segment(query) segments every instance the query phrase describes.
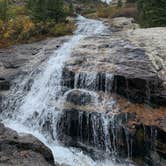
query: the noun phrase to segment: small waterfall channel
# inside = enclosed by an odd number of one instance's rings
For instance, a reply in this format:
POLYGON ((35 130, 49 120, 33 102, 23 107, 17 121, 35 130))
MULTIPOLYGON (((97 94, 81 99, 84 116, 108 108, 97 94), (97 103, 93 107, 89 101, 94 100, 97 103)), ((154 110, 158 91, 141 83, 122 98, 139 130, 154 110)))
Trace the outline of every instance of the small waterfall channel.
MULTIPOLYGON (((44 65, 39 67, 39 72, 34 73, 30 73, 28 78, 21 78, 16 85, 14 85, 10 94, 3 104, 4 106, 3 112, 1 113, 0 118, 5 125, 21 133, 28 133, 33 135, 36 137, 51 149, 53 153, 55 162, 56 163, 73 166, 106 166, 123 165, 127 164, 118 164, 110 158, 103 160, 105 161, 96 160, 92 159, 88 154, 83 153, 80 149, 67 147, 61 145, 57 138, 57 131, 56 127, 60 115, 64 97, 63 96, 63 90, 61 85, 61 81, 63 68, 66 62, 70 56, 73 50, 81 40, 87 37, 95 36, 100 35, 104 35, 107 29, 102 22, 94 20, 87 19, 81 16, 78 16, 77 21, 77 29, 71 39, 65 43, 57 50, 53 54, 44 65), (31 80, 31 82, 27 91, 27 85, 31 80)), ((107 140, 108 134, 108 130, 107 126, 109 121, 103 117, 103 129, 105 134, 103 139, 107 140)), ((94 89, 93 81, 95 77, 95 74, 93 78, 87 76, 85 82, 88 82, 87 86, 90 90, 94 89)), ((78 84, 80 75, 77 76, 76 88, 86 88, 81 86, 82 83, 78 84)), ((98 124, 96 117, 92 116, 91 118, 94 122, 93 127, 98 124)), ((99 141, 98 136, 99 136, 97 132, 94 138, 94 142, 99 141)), ((106 141, 107 147, 111 146, 109 142, 110 141, 106 141)), ((109 76, 110 80, 113 76, 109 76)), ((112 146, 116 146, 114 142, 112 146)), ((83 121, 83 120, 80 116, 80 120, 83 121)), ((108 87, 109 90, 112 87, 108 87)), ((109 151, 108 149, 105 151, 109 151)))

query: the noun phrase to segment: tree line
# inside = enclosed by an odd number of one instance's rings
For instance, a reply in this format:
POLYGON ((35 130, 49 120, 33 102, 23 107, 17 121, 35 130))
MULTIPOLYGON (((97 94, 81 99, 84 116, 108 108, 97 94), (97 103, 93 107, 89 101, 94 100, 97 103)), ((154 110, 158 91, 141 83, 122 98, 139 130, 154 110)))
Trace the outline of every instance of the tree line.
MULTIPOLYGON (((64 21, 67 15, 71 11, 66 11, 64 7, 64 1, 62 0, 26 0, 25 3, 26 6, 29 10, 29 16, 33 19, 44 21, 47 20, 53 20, 57 22, 59 22, 64 21)), ((6 20, 8 16, 8 8, 10 4, 11 2, 12 4, 12 0, 0 0, 0 19, 2 20, 6 20)), ((69 9, 73 11, 71 3, 69 9)))
POLYGON ((166 26, 166 0, 137 0, 138 12, 139 12, 138 21, 141 22, 139 23, 145 27, 153 27, 162 26, 166 26))
MULTIPOLYGON (((137 21, 144 27, 153 27, 162 26, 166 26, 166 0, 127 0, 127 4, 136 4, 138 13, 137 16, 137 21)), ((118 7, 122 7, 122 0, 118 0, 118 4, 117 5, 118 7)))

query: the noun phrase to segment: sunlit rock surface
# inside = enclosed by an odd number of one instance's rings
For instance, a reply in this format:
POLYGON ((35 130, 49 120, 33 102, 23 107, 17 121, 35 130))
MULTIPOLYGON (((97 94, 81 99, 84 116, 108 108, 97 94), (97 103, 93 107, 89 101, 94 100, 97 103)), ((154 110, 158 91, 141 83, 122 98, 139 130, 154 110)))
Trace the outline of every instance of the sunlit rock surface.
POLYGON ((105 91, 106 89, 105 81, 108 74, 113 74, 113 79, 107 84, 111 84, 111 81, 113 81, 112 91, 128 98, 130 101, 138 103, 148 103, 160 105, 166 105, 166 98, 165 89, 163 86, 163 80, 155 69, 153 64, 149 58, 145 48, 137 46, 133 44, 128 40, 119 36, 118 33, 112 33, 110 37, 108 35, 95 38, 88 38, 82 41, 74 51, 70 61, 68 61, 64 70, 63 84, 73 88, 75 83, 77 84, 77 88, 82 88, 89 89, 93 88, 100 91, 100 90, 105 91), (81 81, 82 87, 79 86, 81 79, 85 81, 81 81), (87 84, 92 82, 92 84, 88 86, 87 84))

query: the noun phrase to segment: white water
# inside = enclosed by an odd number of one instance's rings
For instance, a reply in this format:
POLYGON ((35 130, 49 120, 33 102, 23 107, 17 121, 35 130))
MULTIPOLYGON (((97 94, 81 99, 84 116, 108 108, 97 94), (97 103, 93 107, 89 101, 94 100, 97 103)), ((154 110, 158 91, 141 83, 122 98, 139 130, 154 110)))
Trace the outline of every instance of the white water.
POLYGON ((95 161, 93 160, 78 149, 62 147, 56 138, 56 125, 60 111, 54 108, 59 107, 62 96, 60 82, 64 65, 70 56, 73 50, 77 45, 80 41, 86 37, 100 35, 108 29, 100 21, 90 20, 79 16, 77 22, 77 29, 74 35, 69 41, 65 43, 56 51, 54 53, 47 62, 44 68, 42 68, 40 73, 36 75, 33 83, 30 90, 27 94, 23 94, 24 85, 26 81, 24 81, 18 85, 16 90, 19 95, 14 94, 10 96, 11 101, 8 103, 12 103, 15 107, 14 111, 10 109, 4 113, 2 118, 5 125, 21 133, 29 133, 35 136, 51 149, 53 153, 55 162, 62 164, 66 164, 72 166, 108 166, 119 165, 112 161, 95 161))
POLYGON ((103 2, 109 4, 113 1, 111 0, 100 0, 103 2))

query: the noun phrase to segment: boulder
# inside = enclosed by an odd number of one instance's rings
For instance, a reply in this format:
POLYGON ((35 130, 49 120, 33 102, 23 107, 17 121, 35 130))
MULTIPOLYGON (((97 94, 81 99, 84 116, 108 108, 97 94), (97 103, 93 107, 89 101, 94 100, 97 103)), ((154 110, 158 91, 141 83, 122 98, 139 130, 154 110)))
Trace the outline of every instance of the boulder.
POLYGON ((79 90, 75 89, 77 90, 72 90, 68 92, 67 91, 66 98, 66 102, 68 102, 72 104, 81 106, 82 105, 87 105, 93 103, 93 100, 94 96, 92 96, 92 94, 88 91, 83 90, 79 90))
POLYGON ((36 166, 55 166, 54 163, 54 161, 52 153, 47 147, 33 136, 31 135, 25 135, 21 136, 19 135, 14 131, 8 128, 7 128, 2 124, 0 124, 0 166, 11 166, 15 165, 20 166, 31 166, 29 165, 36 166))

